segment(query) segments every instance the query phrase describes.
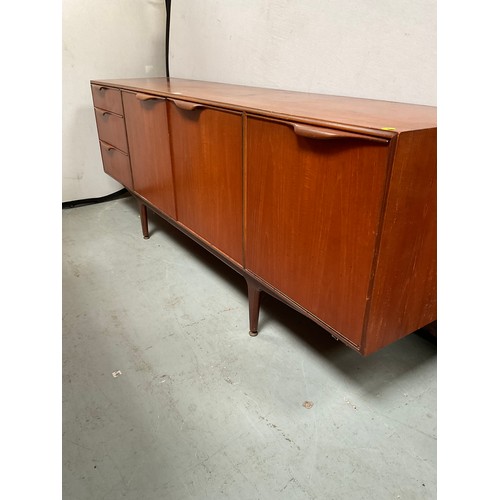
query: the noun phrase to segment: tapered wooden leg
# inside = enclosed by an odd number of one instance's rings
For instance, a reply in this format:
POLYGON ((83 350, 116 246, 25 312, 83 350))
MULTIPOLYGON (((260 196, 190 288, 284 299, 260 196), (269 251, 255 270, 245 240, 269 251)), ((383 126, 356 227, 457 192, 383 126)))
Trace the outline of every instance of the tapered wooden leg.
POLYGON ((260 307, 261 290, 256 284, 253 280, 247 279, 248 294, 249 306, 249 317, 250 325, 249 336, 256 336, 258 333, 258 322, 260 307))
POLYGON ((140 213, 140 217, 142 229, 142 231, 144 239, 149 239, 148 218, 147 207, 143 203, 139 202, 140 213))

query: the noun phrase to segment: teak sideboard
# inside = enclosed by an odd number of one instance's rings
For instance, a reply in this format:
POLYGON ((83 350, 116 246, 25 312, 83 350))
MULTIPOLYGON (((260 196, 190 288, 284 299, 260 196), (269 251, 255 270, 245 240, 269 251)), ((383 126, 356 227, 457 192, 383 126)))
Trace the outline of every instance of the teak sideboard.
POLYGON ((144 238, 149 237, 147 215, 148 208, 173 224, 246 278, 248 289, 251 336, 257 334, 260 297, 263 290, 314 320, 328 332, 365 356, 436 320, 436 187, 437 139, 436 107, 169 78, 90 81, 104 170, 138 199, 144 238))

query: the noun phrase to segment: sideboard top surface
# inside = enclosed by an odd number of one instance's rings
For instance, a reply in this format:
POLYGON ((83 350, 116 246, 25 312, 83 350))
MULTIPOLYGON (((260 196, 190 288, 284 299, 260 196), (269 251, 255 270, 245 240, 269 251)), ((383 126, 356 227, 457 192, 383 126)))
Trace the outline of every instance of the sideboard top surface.
POLYGON ((281 90, 175 78, 156 77, 147 78, 109 80, 93 80, 92 84, 113 86, 133 91, 148 92, 167 97, 189 100, 205 104, 247 111, 283 119, 302 119, 334 126, 341 125, 360 127, 377 130, 381 136, 407 131, 434 128, 437 122, 437 111, 435 107, 378 100, 281 90))

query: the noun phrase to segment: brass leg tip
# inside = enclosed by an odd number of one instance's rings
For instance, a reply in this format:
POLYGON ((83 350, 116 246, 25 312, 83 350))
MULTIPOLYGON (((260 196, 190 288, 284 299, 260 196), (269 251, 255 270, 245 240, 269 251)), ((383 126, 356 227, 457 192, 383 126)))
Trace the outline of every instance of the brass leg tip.
POLYGON ((143 239, 147 239, 145 240, 149 239, 149 236, 143 236, 143 239))
POLYGON ((249 331, 249 335, 252 337, 254 337, 258 335, 258 332, 256 331, 249 331))

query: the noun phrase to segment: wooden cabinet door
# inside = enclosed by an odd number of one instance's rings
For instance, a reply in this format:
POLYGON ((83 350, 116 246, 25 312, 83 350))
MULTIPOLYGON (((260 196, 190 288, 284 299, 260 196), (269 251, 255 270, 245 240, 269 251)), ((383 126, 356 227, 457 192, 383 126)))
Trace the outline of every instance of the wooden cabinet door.
POLYGON ((133 181, 135 191, 167 215, 175 219, 176 215, 168 127, 166 99, 147 94, 124 91, 122 94, 133 181))
POLYGON ((242 115, 238 113, 209 108, 184 101, 169 101, 168 105, 177 206, 178 221, 237 263, 242 266, 243 245, 242 240, 242 115))
POLYGON ((247 268, 358 346, 360 345, 386 179, 389 147, 385 141, 375 142, 368 137, 358 136, 347 137, 337 136, 335 131, 300 125, 249 117, 247 127, 247 207, 246 262, 247 268))

